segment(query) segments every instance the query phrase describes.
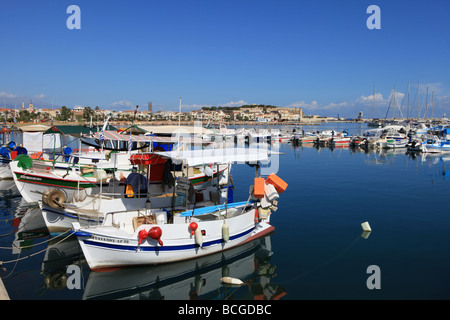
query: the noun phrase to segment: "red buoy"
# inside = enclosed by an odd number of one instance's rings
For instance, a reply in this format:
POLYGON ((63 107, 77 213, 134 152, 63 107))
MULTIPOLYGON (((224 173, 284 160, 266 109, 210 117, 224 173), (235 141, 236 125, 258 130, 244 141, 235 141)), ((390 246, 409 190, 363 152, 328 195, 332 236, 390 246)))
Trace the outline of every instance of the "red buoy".
POLYGON ((161 239, 160 238, 162 234, 162 231, 160 227, 153 227, 149 230, 148 235, 149 236, 154 239, 157 240, 160 245, 163 246, 163 243, 161 239))
POLYGON ((142 241, 146 239, 148 236, 148 232, 146 230, 142 229, 138 234, 139 240, 138 244, 140 245, 142 241))
POLYGON ((198 227, 198 224, 195 222, 191 222, 189 226, 190 230, 191 230, 191 234, 194 235, 195 231, 198 227))

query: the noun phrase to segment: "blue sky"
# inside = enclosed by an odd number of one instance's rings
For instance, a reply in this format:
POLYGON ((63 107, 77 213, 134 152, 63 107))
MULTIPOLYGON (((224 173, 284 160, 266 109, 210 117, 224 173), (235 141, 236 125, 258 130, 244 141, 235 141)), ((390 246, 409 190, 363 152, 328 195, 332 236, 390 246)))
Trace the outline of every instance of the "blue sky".
POLYGON ((156 110, 176 110, 181 96, 184 111, 209 106, 254 104, 301 107, 309 114, 356 117, 358 111, 371 114, 372 92, 376 85, 375 117, 385 117, 394 84, 399 93, 397 97, 405 116, 407 85, 411 83, 410 92, 411 114, 418 111, 418 82, 421 82, 421 101, 425 103, 426 88, 429 87, 429 105, 434 91, 434 116, 450 115, 450 0, 411 1, 359 0, 351 1, 251 0, 117 1, 113 0, 31 1, 3 0, 0 4, 0 106, 6 100, 20 103, 26 98, 72 107, 76 105, 131 110, 138 104, 142 108, 151 100, 156 110), (367 7, 373 3, 381 8, 381 30, 370 30, 366 27, 367 7), (67 7, 74 4, 81 8, 81 30, 70 30, 66 27, 67 7))

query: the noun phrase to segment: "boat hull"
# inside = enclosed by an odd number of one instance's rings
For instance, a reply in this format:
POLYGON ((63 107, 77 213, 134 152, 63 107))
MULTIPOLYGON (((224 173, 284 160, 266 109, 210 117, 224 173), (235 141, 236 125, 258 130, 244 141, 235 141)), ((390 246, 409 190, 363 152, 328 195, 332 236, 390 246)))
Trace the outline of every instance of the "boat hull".
POLYGON ((139 245, 137 234, 128 237, 118 233, 116 227, 102 227, 85 229, 74 226, 79 243, 90 268, 96 270, 105 268, 168 263, 196 258, 223 251, 243 244, 268 234, 273 231, 274 227, 265 222, 254 223, 255 210, 253 209, 248 212, 232 218, 226 219, 230 232, 228 242, 223 239, 222 232, 223 220, 198 221, 198 226, 204 232, 202 245, 196 242, 195 236, 190 233, 189 222, 172 224, 146 225, 148 229, 157 226, 162 229, 162 246, 155 239, 147 239, 139 245))
POLYGON ((73 222, 79 222, 81 226, 87 227, 93 225, 98 225, 102 223, 103 217, 94 215, 90 216, 77 214, 69 212, 62 210, 54 209, 46 207, 42 207, 41 202, 42 214, 44 221, 49 233, 52 235, 54 235, 66 232, 71 229, 73 222))
POLYGON ((98 193, 100 189, 100 184, 94 182, 64 178, 50 174, 40 174, 26 173, 18 171, 13 171, 13 177, 17 187, 19 189, 22 196, 28 203, 35 203, 42 200, 42 194, 50 188, 56 188, 64 191, 66 195, 66 200, 71 202, 73 199, 73 195, 80 189, 84 189, 88 195, 98 193))
POLYGON ((444 144, 437 143, 433 144, 423 144, 422 147, 422 152, 427 153, 449 153, 450 151, 450 145, 448 144, 444 144))
POLYGON ((407 144, 407 140, 405 139, 388 139, 386 142, 386 148, 390 149, 401 148, 406 148, 407 144))

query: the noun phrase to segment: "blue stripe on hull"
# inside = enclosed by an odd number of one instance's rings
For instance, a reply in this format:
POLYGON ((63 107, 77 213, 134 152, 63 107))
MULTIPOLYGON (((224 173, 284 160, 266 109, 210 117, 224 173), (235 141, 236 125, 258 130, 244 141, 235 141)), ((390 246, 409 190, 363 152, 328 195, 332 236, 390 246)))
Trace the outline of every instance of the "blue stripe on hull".
MULTIPOLYGON (((126 246, 117 244, 103 243, 98 242, 87 239, 86 240, 82 240, 84 244, 89 245, 110 249, 129 251, 137 251, 135 250, 144 251, 149 251, 147 252, 156 251, 168 251, 185 250, 194 249, 200 246, 196 244, 181 245, 171 246, 154 246, 150 247, 146 246, 126 246)), ((234 236, 230 236, 229 241, 237 239, 246 235, 250 233, 254 230, 254 226, 248 230, 234 236)), ((204 247, 222 243, 225 241, 222 239, 219 239, 210 241, 203 243, 202 247, 204 247)))

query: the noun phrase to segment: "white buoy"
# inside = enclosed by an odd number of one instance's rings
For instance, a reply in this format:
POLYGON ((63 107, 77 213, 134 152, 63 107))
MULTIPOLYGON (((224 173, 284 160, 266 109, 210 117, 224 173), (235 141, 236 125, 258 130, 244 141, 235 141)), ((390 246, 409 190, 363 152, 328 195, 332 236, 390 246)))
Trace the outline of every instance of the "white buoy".
POLYGON ((201 248, 203 243, 203 238, 202 233, 200 229, 201 228, 197 228, 195 231, 194 236, 195 234, 195 241, 201 248))
POLYGON ((361 225, 363 230, 367 232, 371 232, 372 230, 368 222, 366 221, 367 222, 363 222, 361 225))
POLYGON ((225 220, 224 221, 222 228, 222 232, 223 240, 226 242, 230 241, 229 240, 229 227, 225 220))
POLYGON ((231 277, 222 277, 221 280, 223 283, 235 285, 242 285, 245 283, 239 279, 231 277))

